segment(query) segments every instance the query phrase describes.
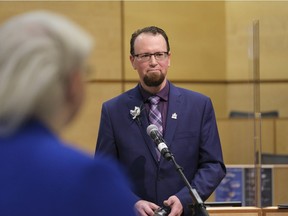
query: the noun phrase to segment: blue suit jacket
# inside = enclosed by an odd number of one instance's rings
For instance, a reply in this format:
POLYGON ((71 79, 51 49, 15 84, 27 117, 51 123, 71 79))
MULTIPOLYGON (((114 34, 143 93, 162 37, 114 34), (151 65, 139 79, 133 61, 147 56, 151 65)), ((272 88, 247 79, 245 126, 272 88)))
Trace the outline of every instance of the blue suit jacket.
MULTIPOLYGON (((191 215, 188 211, 186 207, 192 203, 192 199, 183 181, 172 162, 168 161, 163 158, 158 162, 154 144, 151 138, 147 135, 146 131, 148 124, 148 116, 145 109, 142 110, 139 118, 133 120, 130 111, 136 106, 143 107, 143 100, 138 85, 136 87, 104 103, 102 107, 102 113, 96 149, 96 154, 101 153, 110 155, 117 159, 126 169, 127 173, 134 185, 132 189, 139 199, 151 201, 159 205, 163 205, 163 201, 172 195, 176 195, 181 201, 185 210, 185 215, 191 215)), ((204 202, 209 197, 225 175, 226 171, 223 161, 221 147, 213 107, 210 99, 202 94, 176 87, 170 83, 170 88, 168 110, 164 138, 168 147, 173 154, 179 165, 183 167, 185 176, 196 190, 204 202)))
POLYGON ((93 159, 67 146, 65 146, 45 127, 41 123, 33 121, 28 123, 12 136, 4 138, 0 136, 0 216, 74 216, 117 215, 130 216, 134 215, 133 205, 135 204, 134 196, 128 192, 130 190, 125 178, 119 171, 119 167, 115 165, 112 161, 102 158, 93 159))

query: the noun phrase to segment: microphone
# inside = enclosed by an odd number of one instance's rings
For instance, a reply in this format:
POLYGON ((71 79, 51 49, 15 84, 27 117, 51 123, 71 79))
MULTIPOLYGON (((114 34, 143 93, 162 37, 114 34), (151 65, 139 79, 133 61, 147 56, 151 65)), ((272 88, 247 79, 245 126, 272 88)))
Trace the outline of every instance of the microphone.
MULTIPOLYGON (((185 184, 189 190, 190 195, 192 196, 193 204, 188 206, 190 207, 193 213, 193 216, 197 215, 198 216, 209 216, 208 212, 203 202, 196 189, 192 188, 192 187, 189 182, 185 176, 183 172, 183 168, 177 164, 173 155, 169 150, 163 138, 161 133, 158 130, 157 126, 153 124, 152 124, 147 127, 147 133, 152 139, 156 144, 158 149, 164 158, 168 160, 172 160, 174 164, 176 169, 179 173, 185 183, 185 184)), ((157 211, 155 212, 156 214, 154 215, 166 215, 166 210, 162 211, 164 209, 158 209, 161 211, 157 211)))
POLYGON ((147 133, 152 139, 157 146, 157 147, 159 151, 165 159, 170 160, 172 156, 172 155, 167 146, 164 139, 163 138, 161 134, 158 130, 158 127, 156 125, 152 124, 148 126, 146 132, 147 130, 147 133))

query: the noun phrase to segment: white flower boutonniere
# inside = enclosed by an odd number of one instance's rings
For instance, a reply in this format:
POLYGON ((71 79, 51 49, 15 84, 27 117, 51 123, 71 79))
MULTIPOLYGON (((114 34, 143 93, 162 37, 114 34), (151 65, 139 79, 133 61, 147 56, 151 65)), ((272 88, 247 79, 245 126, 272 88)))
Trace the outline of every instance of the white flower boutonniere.
POLYGON ((140 107, 135 106, 134 110, 130 110, 130 114, 131 114, 133 119, 135 119, 140 115, 141 111, 140 107))

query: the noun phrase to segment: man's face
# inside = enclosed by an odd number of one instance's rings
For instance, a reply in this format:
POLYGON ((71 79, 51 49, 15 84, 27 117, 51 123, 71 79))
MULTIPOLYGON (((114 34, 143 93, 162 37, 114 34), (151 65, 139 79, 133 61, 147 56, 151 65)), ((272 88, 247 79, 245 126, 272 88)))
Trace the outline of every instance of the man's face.
MULTIPOLYGON (((167 71, 170 65, 170 52, 165 58, 157 61, 154 55, 151 56, 149 60, 143 61, 140 57, 130 56, 130 60, 133 67, 139 73, 140 82, 143 87, 157 87, 163 85, 163 87, 166 83, 162 81, 166 80, 167 71)), ((134 51, 135 55, 144 54, 152 54, 156 53, 167 52, 167 47, 166 42, 164 38, 161 34, 154 35, 150 33, 141 33, 136 39, 134 43, 134 51)))

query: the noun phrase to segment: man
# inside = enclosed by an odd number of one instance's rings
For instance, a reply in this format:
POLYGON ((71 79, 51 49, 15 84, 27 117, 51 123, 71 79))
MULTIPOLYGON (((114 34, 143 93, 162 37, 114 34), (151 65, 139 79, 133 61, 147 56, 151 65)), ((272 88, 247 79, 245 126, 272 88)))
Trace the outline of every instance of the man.
POLYGON ((85 61, 92 47, 92 40, 85 32, 62 16, 46 11, 36 11, 14 17, 0 26, 0 166, 0 216, 76 216, 115 215, 130 216, 135 215, 134 208, 135 201, 130 191, 125 178, 119 171, 119 167, 112 161, 101 157, 92 158, 64 144, 58 137, 60 130, 71 121, 82 104, 84 84, 83 80, 85 61))
POLYGON ((171 207, 171 212, 168 216, 192 215, 188 206, 192 203, 192 199, 182 179, 171 161, 167 161, 162 156, 159 160, 153 141, 146 132, 147 127, 152 123, 156 125, 160 134, 163 134, 164 139, 179 165, 184 168, 184 174, 192 186, 204 201, 209 197, 225 175, 226 171, 223 161, 221 147, 213 107, 210 99, 202 94, 176 87, 166 79, 167 73, 170 63, 171 53, 167 35, 163 30, 157 27, 151 26, 139 30, 132 34, 130 45, 130 60, 133 67, 139 74, 139 84, 134 88, 104 103, 102 109, 101 120, 96 149, 96 153, 110 155, 117 159, 125 168, 133 184, 133 191, 138 200, 135 205, 138 215, 143 216, 147 215, 151 216, 158 207, 164 205, 171 207), (158 105, 149 104, 151 96, 157 96, 161 99, 158 105))

